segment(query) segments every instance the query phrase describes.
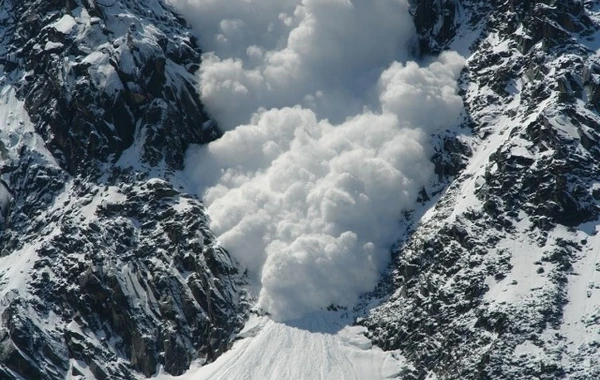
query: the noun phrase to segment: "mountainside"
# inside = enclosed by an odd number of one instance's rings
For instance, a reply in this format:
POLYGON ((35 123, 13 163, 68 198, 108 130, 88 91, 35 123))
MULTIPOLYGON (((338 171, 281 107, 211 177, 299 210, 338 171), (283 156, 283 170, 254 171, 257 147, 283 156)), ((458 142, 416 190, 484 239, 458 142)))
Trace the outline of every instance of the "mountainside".
POLYGON ((2 175, 0 183, 0 269, 0 377, 34 379, 95 378, 101 379, 134 378, 140 373, 148 377, 156 373, 159 365, 172 375, 184 372, 192 360, 211 361, 228 347, 231 336, 245 321, 244 278, 209 230, 200 200, 181 191, 174 173, 183 166, 183 156, 188 145, 212 140, 219 135, 205 115, 195 91, 200 52, 183 20, 160 1, 125 1, 102 4, 91 1, 39 1, 3 1, 0 10, 0 171, 2 175))
MULTIPOLYGON (((251 65, 250 74, 234 58, 204 55, 186 20, 165 0, 5 0, 0 5, 0 379, 171 379, 184 374, 186 379, 381 378, 418 379, 600 379, 600 166, 600 3, 587 0, 413 0, 407 7, 415 24, 416 42, 407 31, 387 48, 386 59, 406 40, 413 44, 410 53, 427 69, 401 74, 419 64, 394 64, 377 84, 419 78, 456 97, 438 55, 445 50, 456 51, 467 60, 457 85, 464 105, 463 122, 432 120, 441 114, 415 115, 401 104, 395 114, 446 129, 414 137, 419 126, 390 124, 390 130, 406 128, 401 141, 416 151, 424 141, 430 144, 435 177, 423 188, 413 177, 400 177, 418 192, 417 204, 402 214, 402 220, 381 232, 380 215, 360 215, 374 203, 381 214, 396 212, 389 199, 413 205, 412 192, 402 187, 381 202, 357 204, 341 190, 326 199, 324 217, 338 218, 336 226, 373 230, 371 236, 402 236, 392 250, 392 263, 375 288, 354 307, 334 305, 298 319, 282 321, 255 306, 252 273, 225 250, 238 248, 269 282, 269 301, 294 317, 307 307, 346 297, 364 289, 360 273, 374 277, 383 261, 372 263, 374 246, 359 239, 291 240, 299 249, 291 261, 262 251, 289 249, 282 244, 267 247, 269 237, 307 232, 326 235, 318 210, 297 205, 298 188, 276 201, 251 188, 257 220, 276 224, 261 236, 251 224, 233 233, 238 247, 224 246, 210 229, 210 219, 184 167, 189 146, 217 141, 223 135, 204 108, 199 94, 203 75, 214 74, 216 99, 223 101, 231 90, 240 99, 255 90, 248 104, 216 104, 229 121, 241 119, 234 109, 252 114, 261 100, 283 113, 258 112, 243 135, 228 135, 239 147, 221 146, 216 158, 205 154, 201 169, 222 174, 225 184, 256 180, 260 186, 284 186, 295 171, 307 182, 316 182, 314 173, 334 171, 332 151, 353 154, 340 176, 322 182, 322 192, 368 187, 354 178, 372 137, 363 129, 389 120, 395 87, 384 88, 378 100, 383 115, 344 113, 367 108, 364 98, 347 96, 351 90, 363 92, 373 73, 357 79, 319 54, 352 54, 323 37, 325 48, 302 65, 288 99, 278 97, 266 77, 260 77, 260 60, 275 57, 265 72, 285 84, 290 55, 254 47, 242 50, 251 65), (286 144, 293 148, 288 176, 262 177, 272 167, 242 161, 272 162, 286 144), (310 113, 308 105, 347 121, 339 125, 310 113), (274 143, 260 125, 282 129, 274 143), (323 268, 293 266, 315 258, 323 268), (323 77, 328 91, 322 92, 310 80, 323 77), (356 246, 361 248, 354 261, 342 256, 356 246), (237 177, 218 165, 224 162, 240 170, 237 177), (328 137, 331 144, 317 145, 312 134, 328 137), (211 61, 213 72, 200 70, 203 57, 211 61), (349 134, 367 142, 357 150, 349 134), (334 260, 321 260, 318 250, 327 251, 334 260), (229 68, 239 81, 224 80, 229 68), (277 217, 296 213, 293 223, 277 217), (426 70, 443 72, 442 80, 426 70)), ((323 34, 349 35, 359 53, 362 34, 383 41, 388 30, 358 34, 332 19, 323 34)), ((245 32, 242 19, 208 20, 220 25, 219 44, 245 32)), ((286 26, 299 22, 291 0, 289 14, 273 13, 286 26)), ((245 209, 226 203, 224 225, 245 209)), ((249 18, 262 27, 264 7, 249 18)), ((372 140, 399 137, 385 130, 372 140)), ((368 11, 367 2, 355 1, 358 11, 368 11)), ((269 35, 265 47, 283 44, 269 35)), ((408 151, 398 155, 412 166, 408 151)), ((373 151, 395 150, 384 143, 373 151)), ((234 15, 236 2, 225 2, 234 15)))
POLYGON ((460 83, 470 120, 469 131, 459 131, 456 141, 447 145, 453 157, 460 158, 464 169, 450 179, 447 189, 424 204, 422 213, 413 213, 414 226, 398 249, 392 271, 380 285, 391 297, 360 322, 368 327, 375 343, 387 349, 398 349, 415 365, 414 378, 465 379, 552 379, 556 378, 593 379, 600 377, 598 358, 600 297, 598 221, 598 170, 600 126, 598 88, 598 34, 600 15, 596 2, 562 1, 523 2, 419 1, 415 13, 424 50, 457 49, 469 57, 460 83))

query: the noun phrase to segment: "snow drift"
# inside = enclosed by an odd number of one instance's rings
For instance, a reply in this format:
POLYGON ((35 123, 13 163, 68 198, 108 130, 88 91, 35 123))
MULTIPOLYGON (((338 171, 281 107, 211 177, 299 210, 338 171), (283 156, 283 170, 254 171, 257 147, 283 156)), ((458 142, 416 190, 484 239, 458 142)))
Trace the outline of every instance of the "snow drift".
POLYGON ((208 110, 228 133, 210 145, 190 148, 185 169, 205 201, 213 230, 224 245, 247 270, 260 290, 259 305, 279 320, 291 319, 331 304, 352 305, 360 294, 371 289, 389 261, 389 250, 398 234, 397 221, 402 211, 412 207, 419 191, 430 182, 433 171, 429 144, 430 135, 458 122, 463 107, 455 84, 465 60, 450 51, 423 66, 407 61, 414 31, 406 0, 255 0, 172 0, 195 27, 206 53, 200 70, 201 82, 200 94, 208 110))

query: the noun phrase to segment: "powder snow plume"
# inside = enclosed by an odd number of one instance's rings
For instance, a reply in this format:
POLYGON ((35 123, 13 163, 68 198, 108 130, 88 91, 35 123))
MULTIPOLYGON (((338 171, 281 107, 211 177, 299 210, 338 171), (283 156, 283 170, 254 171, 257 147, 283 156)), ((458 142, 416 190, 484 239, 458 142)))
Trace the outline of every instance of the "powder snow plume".
POLYGON ((249 273, 259 291, 259 306, 279 320, 295 319, 309 312, 332 304, 351 306, 361 294, 372 289, 390 259, 390 248, 398 237, 400 213, 413 207, 419 191, 430 183, 433 171, 429 136, 458 123, 463 109, 456 82, 465 60, 456 53, 447 52, 424 66, 407 60, 416 35, 406 0, 171 0, 195 28, 204 51, 199 92, 208 111, 226 132, 222 138, 206 146, 191 147, 187 154, 186 171, 205 201, 212 228, 221 242, 249 273))

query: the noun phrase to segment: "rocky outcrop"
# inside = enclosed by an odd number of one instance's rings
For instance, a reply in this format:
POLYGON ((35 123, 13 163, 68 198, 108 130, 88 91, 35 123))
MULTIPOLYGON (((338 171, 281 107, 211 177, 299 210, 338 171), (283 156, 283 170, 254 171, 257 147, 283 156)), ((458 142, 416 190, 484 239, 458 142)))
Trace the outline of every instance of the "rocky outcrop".
POLYGON ((414 364, 413 378, 466 379, 564 378, 591 379, 600 376, 600 367, 585 358, 597 354, 597 283, 594 275, 596 222, 600 214, 598 199, 598 138, 600 118, 597 113, 595 36, 600 24, 600 16, 592 5, 577 1, 517 1, 485 3, 465 0, 456 3, 417 1, 415 7, 417 27, 427 45, 422 52, 462 46, 465 36, 473 41, 461 88, 470 121, 470 131, 457 134, 474 152, 470 159, 452 144, 439 151, 436 160, 444 162, 446 155, 463 160, 445 177, 449 184, 440 198, 428 203, 430 208, 425 215, 410 215, 407 223, 415 223, 397 249, 394 265, 380 287, 379 297, 386 293, 390 298, 361 320, 376 343, 387 349, 398 349, 414 364), (434 9, 459 8, 453 20, 444 18, 434 9))
MULTIPOLYGON (((10 370, 23 376, 26 371, 41 371, 40 379, 64 378, 65 372, 78 370, 69 361, 80 360, 98 378, 114 378, 139 372, 147 376, 154 375, 159 364, 171 374, 182 374, 193 360, 211 361, 228 348, 230 334, 243 323, 243 282, 228 254, 216 244, 215 239, 205 226, 206 222, 201 205, 193 198, 179 192, 163 180, 114 182, 98 189, 91 184, 73 180, 61 197, 64 201, 59 209, 52 208, 45 216, 53 221, 50 233, 48 226, 41 226, 39 233, 49 236, 34 248, 36 257, 27 280, 27 295, 14 294, 2 315, 3 323, 2 353, 9 356, 3 363, 10 370), (34 363, 32 370, 23 365, 29 362, 34 363), (50 356, 39 347, 47 347, 50 356)), ((6 246, 21 245, 24 250, 34 237, 21 238, 9 232, 6 246)))
POLYGON ((424 0, 415 2, 412 12, 419 37, 419 43, 420 53, 424 55, 437 54, 442 51, 444 47, 453 36, 459 26, 460 18, 460 14, 462 13, 461 2, 456 0, 424 0))
POLYGON ((136 141, 140 146, 144 161, 156 166, 163 160, 172 168, 182 168, 183 153, 190 143, 205 143, 218 137, 218 132, 208 120, 198 99, 194 74, 200 60, 200 52, 194 38, 186 28, 185 22, 162 2, 155 0, 143 5, 133 1, 126 1, 120 5, 102 5, 92 1, 40 1, 15 1, 8 4, 10 18, 6 34, 14 37, 8 45, 6 60, 12 70, 21 70, 23 76, 18 89, 36 129, 44 138, 49 149, 59 160, 60 164, 72 174, 89 171, 89 166, 99 161, 117 161, 123 152, 136 141))
POLYGON ((7 1, 0 16, 0 120, 7 122, 0 129, 0 379, 62 379, 66 378, 129 379, 152 376, 161 370, 174 375, 185 373, 192 361, 210 362, 226 350, 246 318, 245 277, 208 229, 203 206, 196 197, 187 194, 178 173, 188 144, 209 142, 220 134, 207 117, 195 91, 200 52, 184 22, 161 0, 144 2, 46 1, 7 1))

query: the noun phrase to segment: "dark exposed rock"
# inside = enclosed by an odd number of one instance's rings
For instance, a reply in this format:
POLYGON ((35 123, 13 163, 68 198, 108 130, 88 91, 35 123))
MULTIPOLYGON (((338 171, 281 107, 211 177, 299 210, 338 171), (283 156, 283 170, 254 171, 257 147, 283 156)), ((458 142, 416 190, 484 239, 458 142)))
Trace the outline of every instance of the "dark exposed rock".
POLYGON ((27 70, 29 74, 19 90, 37 130, 43 136, 50 151, 54 153, 62 166, 72 174, 87 173, 96 162, 115 161, 136 139, 141 141, 143 160, 154 166, 164 160, 168 166, 178 169, 182 167, 183 153, 190 143, 205 143, 219 136, 217 129, 206 129, 202 127, 208 119, 194 90, 195 78, 176 68, 198 65, 200 52, 195 42, 177 16, 160 1, 156 1, 151 12, 133 2, 127 2, 128 11, 141 23, 150 22, 161 30, 152 35, 135 29, 135 22, 122 36, 117 29, 121 27, 115 19, 119 17, 110 6, 105 10, 94 1, 75 0, 68 2, 39 1, 10 2, 10 14, 16 15, 9 27, 9 32, 15 36, 9 54, 18 58, 11 70, 27 70), (91 16, 99 18, 82 39, 73 34, 65 34, 47 26, 65 16, 78 11, 83 5, 91 16), (89 52, 95 50, 99 34, 112 46, 101 47, 99 52, 114 70, 114 77, 105 78, 108 84, 98 80, 96 64, 89 59, 89 52), (65 73, 64 62, 72 55, 76 58, 65 73), (53 49, 42 49, 49 41, 56 44, 53 49), (163 14, 154 14, 158 6, 163 14))
POLYGON ((198 82, 194 73, 200 62, 200 51, 184 22, 161 0, 143 2, 124 0, 117 5, 91 0, 5 1, 0 48, 4 84, 11 84, 31 120, 19 120, 19 137, 33 142, 13 147, 0 143, 1 190, 11 195, 7 207, 0 201, 0 256, 12 264, 0 267, 0 284, 2 288, 0 334, 0 379, 63 379, 71 375, 94 376, 98 379, 131 379, 154 376, 159 368, 174 375, 183 374, 195 359, 203 363, 213 361, 229 347, 233 334, 241 328, 246 317, 245 278, 209 230, 201 201, 178 188, 176 170, 182 168, 184 154, 189 144, 208 142, 219 136, 217 128, 208 120, 195 89, 198 82), (57 28, 55 23, 65 17, 70 21, 57 28), (7 283, 7 278, 19 278, 19 284, 7 283), (64 30, 72 22, 73 31, 64 30))
POLYGON ((458 17, 460 2, 456 0, 423 0, 416 2, 413 12, 416 27, 420 37, 419 46, 421 53, 425 55, 439 53, 445 44, 452 38, 457 27, 456 23, 458 17))
MULTIPOLYGON (((78 212, 63 214, 64 209, 76 211, 81 198, 75 195, 59 209, 50 209, 48 217, 61 216, 56 222, 60 233, 49 236, 36 252, 40 258, 35 264, 28 284, 29 290, 39 304, 15 298, 4 313, 2 346, 7 368, 22 376, 31 377, 32 371, 47 371, 51 364, 54 371, 38 378, 48 379, 63 378, 68 368, 68 358, 78 358, 102 377, 111 378, 118 376, 132 377, 136 371, 151 377, 160 363, 171 374, 182 374, 189 366, 191 361, 200 358, 210 362, 228 348, 230 335, 244 323, 244 304, 241 298, 243 279, 224 250, 215 245, 214 238, 207 229, 202 207, 196 199, 175 191, 169 183, 161 180, 152 180, 147 182, 123 182, 92 191, 91 215, 82 223, 78 212), (39 323, 29 319, 39 313, 40 321, 49 313, 54 313, 60 321, 50 335, 36 329, 39 323), (48 347, 48 351, 38 358, 40 347, 48 347), (41 365, 54 357, 50 364, 41 365), (25 311, 29 307, 38 312, 25 311)), ((81 181, 66 190, 73 194, 89 194, 94 184, 81 181)), ((15 239, 23 240, 15 233, 29 230, 35 226, 19 230, 13 224, 3 239, 10 247, 15 239)), ((17 209, 26 206, 17 199, 17 209)))
POLYGON ((421 52, 440 52, 463 36, 475 34, 467 67, 460 79, 472 135, 469 152, 450 146, 438 150, 434 159, 440 180, 449 179, 449 184, 435 204, 425 220, 418 222, 398 245, 393 265, 379 287, 389 298, 359 322, 369 328, 369 336, 383 349, 399 349, 414 368, 413 378, 466 379, 566 378, 589 379, 598 377, 598 367, 584 364, 586 355, 595 355, 597 349, 592 342, 569 348, 565 331, 565 311, 569 304, 570 281, 577 281, 577 261, 594 254, 579 243, 600 216, 598 181, 599 96, 598 85, 600 72, 593 43, 588 47, 586 38, 599 29, 597 13, 590 17, 593 3, 578 1, 499 1, 483 2, 463 0, 456 2, 415 1, 414 15, 421 38, 421 52), (456 4, 455 20, 444 19, 440 10, 456 4), (519 353, 521 345, 528 345, 537 354, 519 353))

